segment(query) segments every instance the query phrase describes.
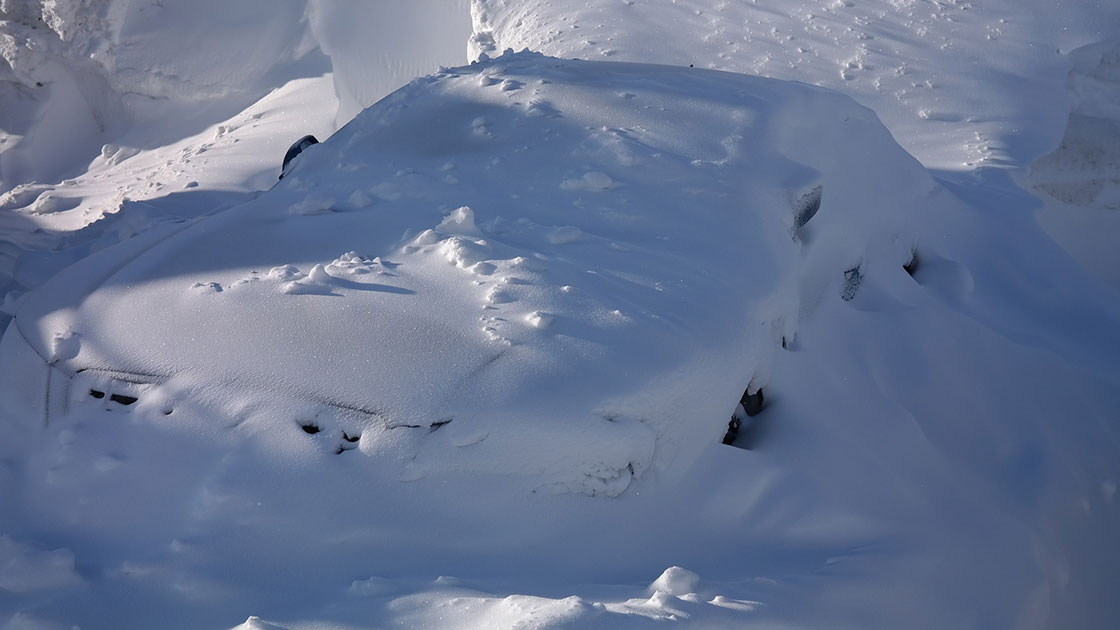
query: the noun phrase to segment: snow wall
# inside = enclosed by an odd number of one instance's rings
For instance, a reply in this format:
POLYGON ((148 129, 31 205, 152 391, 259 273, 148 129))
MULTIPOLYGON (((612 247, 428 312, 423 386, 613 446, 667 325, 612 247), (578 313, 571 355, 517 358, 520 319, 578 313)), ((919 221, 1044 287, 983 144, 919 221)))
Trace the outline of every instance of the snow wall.
POLYGON ((231 3, 218 0, 1 0, 0 5, 0 193, 29 181, 54 182, 82 171, 103 145, 124 136, 139 119, 165 118, 180 124, 184 118, 196 117, 195 128, 220 121, 292 79, 332 71, 340 104, 336 121, 340 126, 363 108, 413 78, 445 65, 464 64, 471 25, 468 0, 426 0, 354 3, 337 0, 248 0, 231 3))

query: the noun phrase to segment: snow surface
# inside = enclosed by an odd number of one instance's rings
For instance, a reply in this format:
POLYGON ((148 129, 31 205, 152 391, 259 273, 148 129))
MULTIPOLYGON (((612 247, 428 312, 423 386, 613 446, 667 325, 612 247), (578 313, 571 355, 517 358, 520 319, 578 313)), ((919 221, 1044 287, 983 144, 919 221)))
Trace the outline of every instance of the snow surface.
POLYGON ((1111 163, 1118 9, 1110 3, 884 0, 769 3, 706 0, 589 2, 474 0, 468 42, 464 2, 350 5, 322 2, 193 3, 2 0, 0 13, 0 277, 3 311, 18 314, 0 345, 0 627, 434 628, 823 627, 880 628, 1112 628, 1120 612, 1113 594, 1120 581, 1120 432, 1120 321, 1111 163), (298 159, 291 176, 271 191, 285 147, 308 132, 324 139, 354 112, 413 75, 460 63, 526 46, 552 57, 521 53, 419 79, 298 159), (768 401, 729 447, 719 437, 747 379, 768 401), (423 421, 414 430, 353 406, 389 398, 423 421), (713 68, 813 83, 843 92, 876 113, 826 90, 709 71, 713 68), (796 234, 807 201, 820 186, 821 210, 796 234), (503 346, 506 359, 470 372, 503 346))

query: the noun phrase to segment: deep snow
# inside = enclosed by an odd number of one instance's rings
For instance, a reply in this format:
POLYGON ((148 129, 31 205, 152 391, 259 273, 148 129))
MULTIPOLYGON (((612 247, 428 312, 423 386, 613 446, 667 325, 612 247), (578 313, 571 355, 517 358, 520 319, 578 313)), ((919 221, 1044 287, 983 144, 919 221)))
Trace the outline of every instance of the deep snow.
MULTIPOLYGON (((1120 614, 1111 592, 1120 581, 1117 432, 1120 299, 1114 289, 1111 138, 1118 11, 1110 5, 896 0, 872 2, 472 2, 471 56, 527 46, 555 57, 673 64, 677 70, 572 63, 518 55, 421 80, 300 160, 292 180, 253 200, 274 181, 285 146, 308 131, 323 137, 400 77, 464 59, 435 59, 430 40, 385 37, 386 51, 355 47, 342 3, 288 3, 270 13, 251 3, 189 15, 177 3, 5 2, 1 48, 18 85, 0 83, 4 196, 0 213, 0 288, 8 312, 25 303, 32 343, 62 371, 94 356, 103 337, 55 323, 104 324, 137 361, 162 361, 224 338, 223 360, 158 386, 131 407, 77 390, 69 412, 42 429, 19 410, 35 391, 35 355, 6 335, 3 382, 7 410, 0 460, 0 623, 5 627, 231 627, 258 628, 369 627, 822 627, 1109 628, 1120 614), (443 287, 453 331, 545 350, 577 320, 622 358, 676 347, 658 317, 690 334, 675 356, 709 356, 679 378, 634 387, 629 406, 643 413, 697 400, 690 422, 662 419, 653 453, 676 453, 601 496, 584 482, 555 488, 555 472, 576 470, 599 453, 634 456, 609 435, 556 431, 577 456, 554 459, 525 432, 499 435, 527 452, 447 457, 491 444, 496 431, 455 433, 455 421, 429 434, 443 445, 361 439, 350 453, 343 418, 323 415, 313 437, 288 420, 322 412, 299 394, 347 379, 331 357, 270 362, 258 388, 212 385, 223 365, 253 365, 253 344, 237 345, 231 329, 275 344, 284 303, 326 304, 316 336, 356 328, 330 301, 351 303, 367 276, 443 287), (52 301, 83 296, 57 272, 63 265, 123 240, 65 273, 86 276, 175 230, 208 232, 251 216, 277 219, 276 234, 301 224, 303 243, 271 270, 240 268, 257 246, 200 239, 176 254, 180 266, 141 266, 133 281, 48 317, 52 301), (900 152, 874 119, 842 98, 794 85, 767 87, 767 99, 742 101, 687 64, 799 80, 840 90, 871 109, 930 173, 900 152), (788 340, 731 326, 735 309, 699 286, 721 285, 734 265, 787 270, 789 276, 757 275, 754 316, 782 320, 788 340), (718 442, 737 392, 716 372, 740 360, 764 371, 768 406, 732 448, 718 442), (147 72, 201 32, 222 52, 255 43, 275 52, 260 57, 171 55, 175 71, 206 87, 195 102, 171 75, 147 72), (734 234, 680 219, 690 197, 759 226, 737 260, 734 234), (796 241, 789 238, 791 193, 820 182, 794 163, 811 166, 823 176, 824 204, 796 241), (654 257, 649 238, 611 223, 628 217, 665 225, 684 246, 672 259, 654 257), (174 328, 196 306, 221 300, 245 308, 230 323, 174 328), (644 298, 662 275, 688 280, 688 305, 644 298), (550 266, 513 272, 500 264, 529 250, 553 257, 550 266), (593 262, 581 302, 556 291, 585 262, 593 262), (742 356, 718 343, 729 333, 769 342, 742 356), (342 223, 384 220, 396 230, 371 237, 342 223), (641 125, 630 101, 655 102, 653 125, 641 125), (174 29, 147 13, 161 3, 180 16, 174 29), (177 222, 245 201, 250 205, 191 224, 177 222), (113 112, 104 131, 75 114, 113 112), (489 304, 505 322, 464 319, 489 304), (614 309, 631 319, 618 329, 596 316, 614 309), (82 150, 59 155, 51 147, 71 136, 82 150), (371 57, 390 60, 383 74, 359 63, 371 57), (50 89, 37 93, 33 77, 49 70, 50 89), (572 89, 579 80, 597 78, 609 87, 572 89), (142 336, 172 326, 152 345, 142 336)), ((498 388, 520 409, 595 406, 578 394, 605 394, 657 371, 636 361, 633 375, 561 384, 562 394, 498 388)), ((399 23, 433 23, 448 57, 465 5, 439 12, 419 2, 399 23)), ((516 367, 550 364, 527 356, 494 383, 533 382, 516 367)), ((772 85, 730 76, 728 85, 772 85)))

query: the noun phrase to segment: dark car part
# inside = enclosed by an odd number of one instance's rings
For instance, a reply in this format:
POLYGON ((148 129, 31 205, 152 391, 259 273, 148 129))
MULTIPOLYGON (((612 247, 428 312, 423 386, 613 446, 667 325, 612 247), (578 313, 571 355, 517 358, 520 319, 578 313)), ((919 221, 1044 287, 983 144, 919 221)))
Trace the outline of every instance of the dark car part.
POLYGON ((281 173, 279 177, 282 180, 288 169, 290 163, 296 157, 309 147, 320 142, 312 135, 306 135, 295 142, 286 152, 283 159, 281 173))

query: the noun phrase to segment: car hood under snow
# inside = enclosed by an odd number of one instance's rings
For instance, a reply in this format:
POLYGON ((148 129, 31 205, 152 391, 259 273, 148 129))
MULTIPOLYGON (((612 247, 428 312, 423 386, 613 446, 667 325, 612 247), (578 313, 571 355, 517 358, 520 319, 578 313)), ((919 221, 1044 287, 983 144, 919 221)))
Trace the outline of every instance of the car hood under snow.
POLYGON ((305 150, 279 185, 247 203, 193 223, 161 228, 77 264, 28 298, 6 334, 0 364, 10 395, 0 396, 27 425, 62 422, 78 407, 116 405, 142 422, 173 423, 204 434, 215 421, 286 446, 276 451, 310 457, 391 455, 402 479, 468 471, 522 476, 534 487, 617 495, 650 468, 671 471, 717 440, 743 392, 766 386, 771 362, 818 300, 851 297, 864 273, 900 268, 912 251, 905 229, 908 214, 929 205, 935 183, 893 140, 872 113, 843 96, 812 86, 689 68, 560 60, 522 52, 421 78, 366 110, 327 141, 305 150))

